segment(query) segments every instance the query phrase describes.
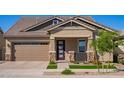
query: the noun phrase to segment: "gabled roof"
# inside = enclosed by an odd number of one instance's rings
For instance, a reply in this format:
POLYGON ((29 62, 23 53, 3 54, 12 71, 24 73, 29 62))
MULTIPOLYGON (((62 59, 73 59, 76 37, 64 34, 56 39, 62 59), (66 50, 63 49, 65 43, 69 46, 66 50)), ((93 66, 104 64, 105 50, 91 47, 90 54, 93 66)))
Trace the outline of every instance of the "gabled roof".
POLYGON ((53 16, 45 20, 40 21, 33 25, 21 31, 26 31, 40 25, 45 23, 51 20, 56 19, 63 21, 65 20, 57 16, 53 16))
POLYGON ((66 24, 70 22, 73 22, 87 28, 91 30, 97 30, 95 28, 88 26, 77 21, 72 18, 73 19, 67 20, 65 21, 51 27, 47 28, 47 31, 49 31, 59 27, 66 24))
MULTIPOLYGON (((33 32, 26 32, 22 30, 25 30, 31 27, 39 25, 43 22, 44 22, 54 17, 55 19, 55 17, 63 19, 63 21, 69 20, 70 19, 74 17, 77 17, 75 16, 66 16, 62 15, 64 16, 26 16, 22 17, 8 30, 5 34, 6 37, 13 36, 11 37, 19 35, 20 36, 25 36, 29 35, 27 36, 34 35, 39 35, 39 33, 33 32)), ((45 36, 49 37, 48 36, 47 33, 44 29, 40 29, 44 31, 40 31, 40 35, 45 36)), ((89 16, 84 16, 84 18, 92 20, 89 16)), ((53 27, 51 26, 50 26, 48 27, 53 27)))
POLYGON ((104 29, 110 31, 118 31, 114 29, 113 29, 102 24, 98 23, 97 22, 86 19, 81 16, 80 16, 76 18, 86 22, 98 27, 102 29, 104 29))
POLYGON ((96 29, 94 28, 98 29, 96 28, 104 29, 108 31, 117 31, 113 29, 103 25, 95 22, 95 21, 84 18, 81 16, 77 16, 73 18, 72 18, 69 20, 67 20, 56 25, 51 27, 47 28, 49 32, 52 28, 53 29, 56 28, 70 21, 71 21, 81 24, 81 25, 86 27, 89 28, 96 29), (82 21, 81 21, 77 20, 77 19, 81 19, 82 20, 82 21), (85 22, 87 22, 87 23, 88 24, 84 23, 85 22), (83 22, 82 22, 83 20, 84 22, 83 22))
POLYGON ((13 36, 11 37, 16 36, 23 36, 21 37, 26 36, 24 37, 28 36, 26 37, 30 36, 28 37, 33 36, 38 36, 49 37, 48 33, 47 31, 56 27, 58 27, 62 25, 63 24, 64 24, 70 20, 81 25, 91 29, 94 29, 95 27, 95 26, 100 28, 102 29, 106 29, 110 31, 114 30, 110 28, 97 23, 89 16, 66 16, 62 15, 64 16, 27 16, 23 17, 15 23, 16 24, 12 26, 5 34, 6 37, 13 36), (50 25, 40 30, 33 32, 32 30, 31 32, 29 31, 26 32, 26 30, 30 29, 39 25, 44 24, 44 23, 49 21, 50 20, 55 19, 53 18, 57 18, 62 21, 63 22, 61 22, 58 24, 54 26, 55 25, 50 25), (83 21, 76 20, 79 19, 83 21))

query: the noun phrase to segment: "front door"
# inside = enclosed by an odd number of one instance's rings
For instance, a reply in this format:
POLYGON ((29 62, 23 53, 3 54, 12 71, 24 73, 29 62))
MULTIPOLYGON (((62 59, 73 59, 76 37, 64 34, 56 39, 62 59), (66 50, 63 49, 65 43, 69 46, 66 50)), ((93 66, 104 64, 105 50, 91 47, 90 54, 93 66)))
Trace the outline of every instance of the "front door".
POLYGON ((65 58, 65 40, 57 40, 57 60, 64 60, 65 58))

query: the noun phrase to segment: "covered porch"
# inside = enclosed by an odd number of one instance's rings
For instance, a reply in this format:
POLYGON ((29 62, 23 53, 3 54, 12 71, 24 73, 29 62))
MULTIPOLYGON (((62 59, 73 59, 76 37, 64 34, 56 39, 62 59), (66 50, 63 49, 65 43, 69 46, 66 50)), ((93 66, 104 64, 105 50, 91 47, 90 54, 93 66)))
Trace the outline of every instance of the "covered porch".
POLYGON ((79 61, 82 62, 92 61, 94 57, 94 52, 90 49, 92 49, 90 45, 91 43, 91 39, 87 37, 54 37, 54 39, 50 39, 50 52, 49 50, 50 56, 49 55, 50 59, 51 60, 56 61, 60 60, 64 60, 70 62, 78 61, 79 63, 79 61))
POLYGON ((90 27, 83 24, 83 25, 78 22, 77 22, 73 20, 70 20, 60 25, 56 26, 49 30, 50 38, 50 46, 49 50, 50 56, 49 55, 50 59, 50 60, 54 60, 54 61, 58 60, 73 61, 89 61, 93 60, 94 56, 93 58, 94 53, 92 47, 90 47, 91 43, 91 41, 92 41, 95 34, 95 29, 90 27))

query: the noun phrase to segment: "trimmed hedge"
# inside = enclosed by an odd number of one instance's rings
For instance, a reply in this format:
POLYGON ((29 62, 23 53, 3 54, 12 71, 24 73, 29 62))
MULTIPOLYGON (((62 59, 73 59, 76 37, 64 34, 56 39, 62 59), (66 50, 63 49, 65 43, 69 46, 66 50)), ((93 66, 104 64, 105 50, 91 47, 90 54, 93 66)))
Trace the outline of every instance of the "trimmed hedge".
POLYGON ((57 64, 49 64, 47 67, 47 69, 57 69, 57 64))
POLYGON ((54 61, 50 61, 49 64, 56 64, 56 62, 54 61))
MULTIPOLYGON (((97 69, 97 65, 69 65, 69 68, 72 69, 97 69)), ((108 66, 108 69, 114 69, 116 67, 112 66, 108 66)), ((107 65, 104 65, 104 69, 107 69, 107 65)), ((102 66, 100 64, 99 68, 102 69, 102 66)))
POLYGON ((76 73, 73 72, 69 69, 65 69, 65 70, 60 73, 67 75, 74 74, 76 73))

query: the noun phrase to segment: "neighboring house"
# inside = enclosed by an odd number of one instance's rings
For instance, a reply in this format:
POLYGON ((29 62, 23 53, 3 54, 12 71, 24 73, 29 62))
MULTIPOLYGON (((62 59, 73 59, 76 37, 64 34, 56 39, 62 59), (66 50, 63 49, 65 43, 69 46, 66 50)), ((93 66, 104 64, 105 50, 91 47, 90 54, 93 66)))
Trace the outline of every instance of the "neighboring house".
MULTIPOLYGON (((115 49, 116 54, 117 54, 119 59, 124 59, 124 45, 119 45, 121 46, 117 46, 119 47, 115 49)), ((124 40, 124 31, 120 31, 120 35, 119 39, 124 40)))
POLYGON ((4 60, 4 52, 5 44, 4 46, 5 42, 4 44, 4 38, 2 29, 0 27, 0 61, 3 60, 4 60))
MULTIPOLYGON (((92 61, 94 57, 94 51, 91 45, 92 40, 96 38, 97 34, 100 29, 104 29, 108 31, 112 31, 114 30, 106 26, 100 24, 96 22, 89 16, 29 16, 27 17, 23 17, 17 22, 5 33, 6 43, 6 49, 5 58, 6 60, 19 61, 39 61, 58 60, 77 61, 92 61)), ((113 58, 110 59, 107 53, 104 57, 104 60, 112 60, 113 58)), ((101 60, 101 57, 99 57, 99 60, 101 60)))

